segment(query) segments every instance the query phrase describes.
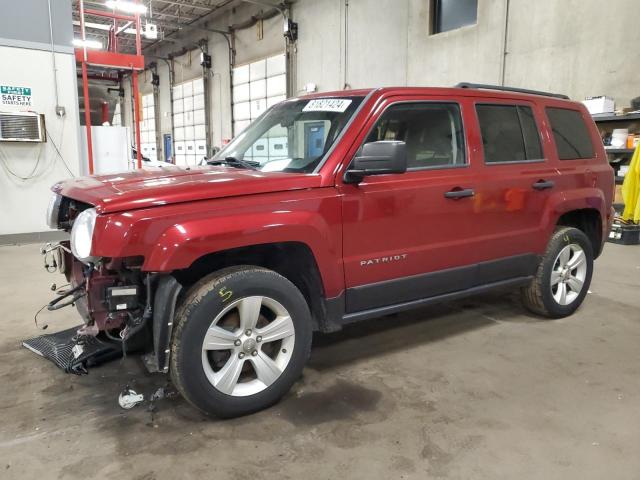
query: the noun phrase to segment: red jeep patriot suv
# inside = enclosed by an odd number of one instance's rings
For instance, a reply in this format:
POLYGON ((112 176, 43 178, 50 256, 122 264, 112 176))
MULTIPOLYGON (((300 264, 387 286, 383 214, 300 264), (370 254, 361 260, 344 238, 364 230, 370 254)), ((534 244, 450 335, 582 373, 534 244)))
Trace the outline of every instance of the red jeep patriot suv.
POLYGON ((310 352, 313 331, 335 331, 345 324, 502 287, 519 287, 526 308, 550 318, 571 315, 583 301, 612 218, 613 176, 597 130, 586 109, 563 95, 463 83, 456 88, 387 88, 326 93, 286 100, 272 107, 202 167, 165 167, 65 181, 54 186, 48 216, 50 227, 71 231, 70 241, 52 246, 71 285, 49 308, 74 303, 85 322, 80 333, 127 342, 146 334, 147 363, 168 374, 186 400, 206 413, 229 417, 261 410, 279 400, 299 377, 310 352))

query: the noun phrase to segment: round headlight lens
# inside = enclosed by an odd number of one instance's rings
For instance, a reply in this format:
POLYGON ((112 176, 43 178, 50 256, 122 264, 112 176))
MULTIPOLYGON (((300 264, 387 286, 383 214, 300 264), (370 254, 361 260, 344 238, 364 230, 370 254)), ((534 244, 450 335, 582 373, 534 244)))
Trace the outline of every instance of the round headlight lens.
POLYGON ((95 208, 89 208, 79 214, 73 223, 70 242, 73 255, 81 261, 86 262, 92 259, 91 253, 92 239, 97 214, 95 208))

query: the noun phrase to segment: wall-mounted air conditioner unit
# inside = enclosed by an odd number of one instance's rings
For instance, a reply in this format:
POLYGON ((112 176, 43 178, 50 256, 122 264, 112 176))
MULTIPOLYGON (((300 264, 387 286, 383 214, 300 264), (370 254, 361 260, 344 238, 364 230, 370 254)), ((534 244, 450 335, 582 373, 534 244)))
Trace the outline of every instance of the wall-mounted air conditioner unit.
POLYGON ((46 142, 46 133, 44 119, 44 115, 31 112, 0 112, 0 141, 25 142, 46 142))

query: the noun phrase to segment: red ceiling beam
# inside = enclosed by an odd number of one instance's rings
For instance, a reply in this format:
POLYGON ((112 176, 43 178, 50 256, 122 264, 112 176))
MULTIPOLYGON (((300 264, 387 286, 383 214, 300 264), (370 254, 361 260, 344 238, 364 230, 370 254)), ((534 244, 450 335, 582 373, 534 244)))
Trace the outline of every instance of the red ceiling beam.
POLYGON ((121 20, 135 22, 137 17, 117 13, 113 12, 104 11, 91 9, 84 9, 84 14, 105 17, 113 19, 117 19, 121 20))

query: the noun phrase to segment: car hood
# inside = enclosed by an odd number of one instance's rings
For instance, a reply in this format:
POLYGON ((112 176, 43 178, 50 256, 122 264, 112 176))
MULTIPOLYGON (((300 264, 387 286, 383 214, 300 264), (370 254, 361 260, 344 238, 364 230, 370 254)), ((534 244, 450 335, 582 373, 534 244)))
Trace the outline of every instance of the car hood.
POLYGON ((321 177, 316 174, 304 174, 273 172, 265 172, 220 166, 184 167, 171 166, 165 167, 150 168, 114 174, 82 177, 61 182, 53 186, 52 190, 57 193, 95 206, 98 213, 108 213, 185 202, 254 194, 319 187, 321 183, 321 177))

